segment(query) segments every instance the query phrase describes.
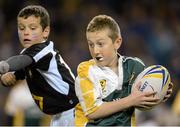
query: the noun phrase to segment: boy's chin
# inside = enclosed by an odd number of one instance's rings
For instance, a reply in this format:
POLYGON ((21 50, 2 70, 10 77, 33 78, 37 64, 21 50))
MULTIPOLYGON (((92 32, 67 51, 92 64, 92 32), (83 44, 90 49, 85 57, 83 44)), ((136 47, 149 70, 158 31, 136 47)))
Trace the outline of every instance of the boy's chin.
POLYGON ((23 45, 24 48, 29 48, 31 46, 29 45, 23 45))
POLYGON ((24 49, 25 48, 28 48, 32 46, 32 44, 23 44, 24 49))
POLYGON ((101 67, 105 67, 105 64, 101 63, 103 62, 98 62, 96 61, 97 66, 101 67))

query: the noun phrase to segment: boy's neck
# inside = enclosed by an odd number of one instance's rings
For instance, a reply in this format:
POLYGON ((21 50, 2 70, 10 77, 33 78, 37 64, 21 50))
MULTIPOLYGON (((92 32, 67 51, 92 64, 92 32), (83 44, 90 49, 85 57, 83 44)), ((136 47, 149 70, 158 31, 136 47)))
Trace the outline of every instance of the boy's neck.
POLYGON ((110 69, 117 74, 118 75, 119 75, 118 66, 114 67, 110 69))
POLYGON ((119 74, 118 71, 118 62, 119 56, 118 56, 115 58, 114 59, 112 62, 111 66, 109 68, 113 71, 118 75, 119 74))

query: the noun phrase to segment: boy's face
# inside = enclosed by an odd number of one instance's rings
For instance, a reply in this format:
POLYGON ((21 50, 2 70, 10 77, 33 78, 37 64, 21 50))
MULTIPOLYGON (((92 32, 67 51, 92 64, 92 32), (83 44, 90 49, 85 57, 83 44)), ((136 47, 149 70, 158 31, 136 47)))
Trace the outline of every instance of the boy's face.
POLYGON ((118 37, 113 44, 112 39, 107 35, 109 35, 109 29, 104 29, 102 30, 101 30, 93 32, 87 32, 86 35, 89 47, 90 52, 93 59, 94 59, 98 66, 104 66, 111 67, 116 62, 117 58, 117 49, 120 47, 121 43, 121 39, 122 38, 118 37))
POLYGON ((18 32, 19 38, 21 43, 24 48, 27 48, 33 45, 38 43, 42 43, 45 39, 43 38, 47 38, 49 34, 49 27, 46 27, 43 32, 43 30, 41 25, 40 24, 40 17, 36 17, 32 15, 25 19, 24 17, 18 17, 18 32))

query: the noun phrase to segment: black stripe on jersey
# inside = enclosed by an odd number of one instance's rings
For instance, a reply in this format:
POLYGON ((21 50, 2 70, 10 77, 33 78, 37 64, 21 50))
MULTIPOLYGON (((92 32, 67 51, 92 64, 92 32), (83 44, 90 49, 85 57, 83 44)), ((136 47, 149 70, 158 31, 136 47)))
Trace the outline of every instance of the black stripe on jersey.
POLYGON ((60 60, 60 56, 57 52, 56 57, 56 59, 58 67, 58 70, 62 77, 63 81, 67 82, 69 85, 69 90, 67 98, 69 99, 69 103, 72 104, 77 104, 79 102, 77 97, 75 93, 75 84, 74 86, 75 81, 70 72, 66 67, 60 60))
POLYGON ((38 61, 35 65, 35 67, 44 71, 47 71, 49 69, 51 58, 52 60, 53 54, 51 52, 45 55, 45 56, 38 60, 38 61))
POLYGON ((67 67, 66 69, 66 65, 65 67, 64 63, 61 62, 60 59, 60 55, 57 53, 55 57, 57 62, 58 68, 58 70, 62 77, 63 81, 67 82, 70 86, 70 87, 73 86, 74 88, 74 83, 75 83, 74 79, 70 73, 70 72, 67 67))

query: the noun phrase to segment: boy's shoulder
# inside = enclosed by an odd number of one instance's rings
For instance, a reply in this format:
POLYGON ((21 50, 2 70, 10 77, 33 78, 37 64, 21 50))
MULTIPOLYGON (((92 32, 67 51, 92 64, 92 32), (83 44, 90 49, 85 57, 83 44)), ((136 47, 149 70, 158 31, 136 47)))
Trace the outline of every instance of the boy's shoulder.
POLYGON ((35 50, 39 51, 43 49, 48 46, 49 46, 53 47, 54 45, 55 44, 51 41, 45 41, 41 42, 38 42, 40 43, 33 44, 29 47, 28 48, 24 48, 21 52, 22 53, 28 51, 32 51, 34 50, 37 51, 35 50))
MULTIPOLYGON (((145 65, 142 61, 142 60, 136 57, 130 57, 124 56, 122 61, 123 65, 123 67, 125 75, 130 75, 129 74, 131 75, 132 74, 136 77, 139 73, 143 71, 145 67, 145 65)), ((125 76, 127 77, 129 76, 125 76)))
POLYGON ((88 73, 90 66, 91 66, 95 65, 95 61, 92 59, 90 60, 81 62, 78 66, 77 71, 77 72, 79 76, 82 76, 85 75, 83 76, 88 75, 88 73))
POLYGON ((34 44, 27 48, 25 48, 19 53, 22 54, 31 54, 33 56, 41 52, 41 53, 46 54, 47 52, 45 51, 51 50, 55 50, 53 49, 54 45, 53 42, 49 41, 45 41, 41 43, 38 43, 34 44), (44 50, 43 51, 43 52, 40 51, 44 50), (46 48, 47 47, 49 48, 46 48))

